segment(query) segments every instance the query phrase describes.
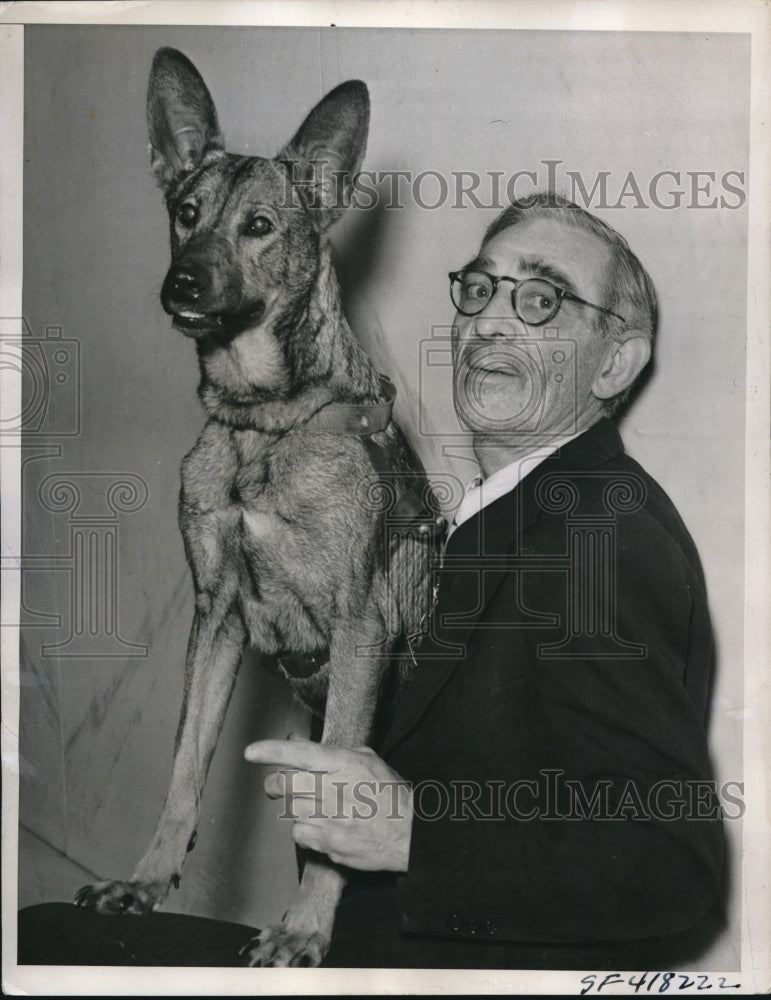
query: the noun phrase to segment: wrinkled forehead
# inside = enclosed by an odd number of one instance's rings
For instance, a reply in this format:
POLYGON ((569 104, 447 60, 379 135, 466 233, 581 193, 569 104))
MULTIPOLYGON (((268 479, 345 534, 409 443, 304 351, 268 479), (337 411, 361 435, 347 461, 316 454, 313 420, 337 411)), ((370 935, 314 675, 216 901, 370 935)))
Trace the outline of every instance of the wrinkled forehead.
POLYGON ((173 193, 172 200, 178 202, 195 193, 212 201, 225 202, 233 198, 257 198, 261 203, 281 205, 285 200, 294 205, 297 196, 291 183, 289 169, 276 160, 230 154, 220 154, 207 159, 197 171, 183 180, 173 193))
POLYGON ((541 216, 519 222, 501 231, 483 244, 475 261, 475 265, 499 275, 504 274, 517 278, 542 277, 589 300, 601 304, 605 293, 611 261, 610 247, 596 234, 560 220, 541 216))

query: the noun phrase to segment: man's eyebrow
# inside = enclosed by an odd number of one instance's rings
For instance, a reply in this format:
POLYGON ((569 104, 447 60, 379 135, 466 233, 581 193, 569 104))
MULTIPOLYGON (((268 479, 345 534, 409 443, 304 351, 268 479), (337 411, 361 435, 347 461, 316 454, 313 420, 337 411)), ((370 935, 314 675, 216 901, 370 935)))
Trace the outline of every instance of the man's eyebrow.
POLYGON ((491 261, 488 257, 480 256, 475 258, 467 264, 466 264, 462 270, 484 270, 489 268, 493 265, 491 261))
POLYGON ((541 278, 552 282, 566 291, 575 293, 575 285, 564 271, 542 258, 536 257, 529 257, 519 259, 518 266, 521 271, 526 272, 529 276, 541 278))
MULTIPOLYGON (((526 277, 535 277, 550 281, 566 291, 575 294, 576 290, 573 282, 565 272, 541 257, 533 256, 519 257, 514 264, 515 274, 510 276, 522 275, 526 277)), ((491 259, 485 256, 479 256, 467 264, 462 270, 487 270, 493 267, 491 259)))

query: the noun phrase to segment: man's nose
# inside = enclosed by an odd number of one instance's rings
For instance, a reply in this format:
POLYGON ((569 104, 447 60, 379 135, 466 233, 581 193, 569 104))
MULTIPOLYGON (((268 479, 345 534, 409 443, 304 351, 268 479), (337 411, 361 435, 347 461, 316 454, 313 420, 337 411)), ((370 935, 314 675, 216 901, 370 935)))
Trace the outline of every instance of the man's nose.
POLYGON ((476 337, 485 340, 508 338, 527 335, 527 326, 519 319, 514 308, 511 286, 501 283, 485 308, 484 312, 474 317, 474 327, 473 332, 476 337))
POLYGON ((476 337, 483 340, 505 339, 514 335, 514 330, 512 321, 499 316, 488 317, 476 317, 473 332, 476 337))
POLYGON ((503 303, 495 303, 491 302, 484 314, 475 317, 473 330, 474 336, 482 340, 492 340, 526 336, 528 332, 526 325, 518 318, 511 305, 509 299, 508 307, 503 303))

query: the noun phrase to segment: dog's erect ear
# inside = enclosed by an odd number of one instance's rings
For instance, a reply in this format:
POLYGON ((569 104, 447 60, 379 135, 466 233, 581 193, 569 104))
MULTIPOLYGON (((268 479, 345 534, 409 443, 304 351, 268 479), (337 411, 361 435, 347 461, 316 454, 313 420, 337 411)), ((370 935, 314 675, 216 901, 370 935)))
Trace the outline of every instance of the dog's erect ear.
POLYGON ((362 81, 352 80, 341 84, 324 97, 309 114, 292 140, 278 155, 277 159, 287 163, 291 178, 313 212, 320 230, 326 229, 338 216, 350 201, 354 177, 361 165, 366 149, 369 121, 369 97, 366 85, 362 81))
POLYGON ((162 188, 167 189, 198 166, 207 152, 225 147, 218 126, 216 110, 208 90, 196 68, 181 52, 170 48, 162 48, 155 54, 148 86, 147 111, 150 142, 151 167, 162 188))

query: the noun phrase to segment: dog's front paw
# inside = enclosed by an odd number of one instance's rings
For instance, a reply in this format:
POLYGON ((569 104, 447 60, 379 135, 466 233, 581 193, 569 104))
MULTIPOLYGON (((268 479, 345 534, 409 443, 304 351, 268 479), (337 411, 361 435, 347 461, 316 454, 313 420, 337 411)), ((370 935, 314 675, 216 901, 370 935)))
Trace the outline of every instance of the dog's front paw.
POLYGON ((267 927, 238 953, 247 959, 247 964, 252 967, 314 967, 320 964, 329 946, 329 940, 320 933, 293 930, 282 924, 267 927))
POLYGON ((84 886, 75 895, 76 905, 106 914, 124 914, 143 915, 152 911, 165 899, 168 893, 168 887, 159 883, 143 884, 135 882, 111 881, 107 880, 84 886))

